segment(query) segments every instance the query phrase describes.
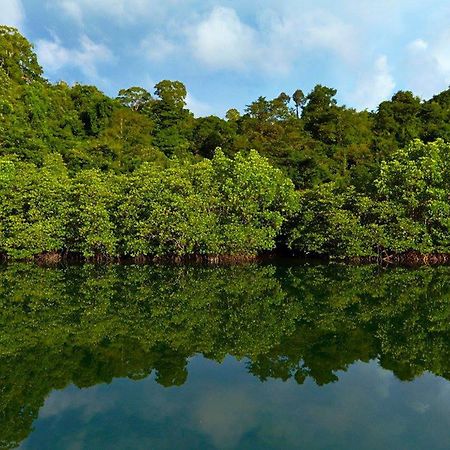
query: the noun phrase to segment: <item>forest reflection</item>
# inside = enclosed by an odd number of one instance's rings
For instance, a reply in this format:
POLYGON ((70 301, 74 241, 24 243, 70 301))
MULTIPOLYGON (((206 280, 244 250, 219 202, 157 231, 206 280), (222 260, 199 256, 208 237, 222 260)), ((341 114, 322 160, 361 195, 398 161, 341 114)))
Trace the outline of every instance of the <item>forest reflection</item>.
POLYGON ((412 380, 427 371, 450 380, 450 267, 382 270, 374 266, 353 267, 338 265, 292 265, 272 263, 224 267, 123 265, 88 265, 46 268, 25 264, 0 266, 0 448, 14 448, 28 436, 46 398, 53 389, 61 389, 72 383, 79 387, 87 387, 125 377, 136 380, 154 374, 156 382, 165 387, 183 385, 188 378, 189 358, 198 354, 221 363, 227 355, 244 360, 249 374, 264 382, 269 379, 287 380, 292 378, 301 385, 309 377, 319 386, 338 381, 338 374, 357 361, 377 360, 380 366, 393 372, 399 380, 412 380))

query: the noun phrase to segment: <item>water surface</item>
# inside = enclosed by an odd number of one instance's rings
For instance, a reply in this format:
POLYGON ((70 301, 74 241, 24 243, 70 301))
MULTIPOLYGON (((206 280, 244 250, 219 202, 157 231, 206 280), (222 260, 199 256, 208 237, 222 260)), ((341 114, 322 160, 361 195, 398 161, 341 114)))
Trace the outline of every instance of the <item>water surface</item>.
POLYGON ((382 270, 376 267, 314 266, 283 262, 259 265, 253 264, 232 267, 106 266, 91 265, 45 268, 20 263, 0 267, 0 448, 47 449, 260 449, 448 449, 450 439, 450 267, 382 270))

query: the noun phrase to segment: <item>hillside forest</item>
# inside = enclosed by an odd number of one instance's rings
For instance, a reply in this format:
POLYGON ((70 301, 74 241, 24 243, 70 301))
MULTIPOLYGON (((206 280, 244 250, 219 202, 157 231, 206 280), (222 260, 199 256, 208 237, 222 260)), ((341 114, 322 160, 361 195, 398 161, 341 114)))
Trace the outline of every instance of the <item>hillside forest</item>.
POLYGON ((382 255, 450 253, 450 88, 425 101, 409 91, 399 91, 373 111, 360 111, 337 103, 335 89, 318 84, 310 91, 281 92, 276 98, 259 97, 243 110, 229 109, 224 116, 195 117, 186 106, 187 87, 180 81, 164 80, 156 84, 152 93, 139 86, 123 87, 113 99, 94 86, 47 81, 30 42, 13 27, 0 26, 0 255, 12 259, 26 259, 48 255, 77 255, 84 258, 153 257, 247 258, 275 250, 307 256, 348 257, 375 257, 382 255))

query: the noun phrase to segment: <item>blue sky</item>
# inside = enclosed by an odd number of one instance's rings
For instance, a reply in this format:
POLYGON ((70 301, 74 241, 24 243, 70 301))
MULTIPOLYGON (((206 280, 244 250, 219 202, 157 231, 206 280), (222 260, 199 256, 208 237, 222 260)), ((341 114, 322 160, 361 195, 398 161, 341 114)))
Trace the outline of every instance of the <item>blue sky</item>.
POLYGON ((443 0, 242 0, 238 1, 190 0, 0 0, 0 23, 17 26, 34 44, 47 78, 53 81, 62 80, 94 84, 110 95, 115 96, 120 88, 139 85, 153 92, 153 85, 163 79, 177 79, 185 83, 189 91, 188 106, 198 115, 218 114, 222 116, 231 106, 241 109, 261 95, 271 98, 283 91, 289 94, 300 88, 307 92, 318 82, 338 89, 338 101, 359 109, 371 109, 400 89, 409 89, 426 99, 450 85, 450 2, 443 0))

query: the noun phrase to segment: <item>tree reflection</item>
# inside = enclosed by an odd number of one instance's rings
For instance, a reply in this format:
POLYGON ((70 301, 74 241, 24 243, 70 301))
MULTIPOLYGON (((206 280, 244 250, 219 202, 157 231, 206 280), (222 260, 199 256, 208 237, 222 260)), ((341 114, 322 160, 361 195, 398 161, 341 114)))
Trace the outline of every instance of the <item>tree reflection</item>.
POLYGON ((0 435, 0 448, 13 448, 27 437, 45 399, 53 389, 61 389, 71 383, 83 388, 118 378, 142 379, 153 373, 156 382, 163 386, 181 386, 188 378, 188 358, 199 353, 219 363, 228 354, 245 361, 249 372, 263 381, 272 378, 283 380, 293 379, 301 385, 309 377, 319 386, 338 381, 339 371, 344 371, 354 362, 378 359, 381 366, 390 370, 401 380, 412 380, 427 370, 450 380, 450 269, 445 267, 414 270, 398 269, 381 272, 376 267, 248 265, 229 267, 106 266, 86 265, 48 269, 25 264, 14 264, 0 268, 0 435))

